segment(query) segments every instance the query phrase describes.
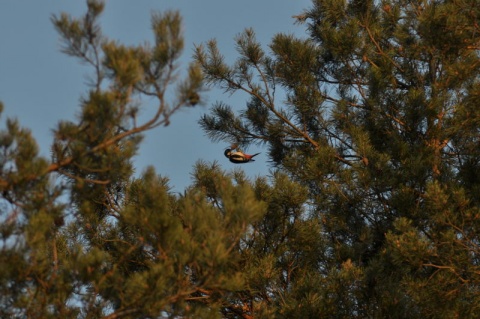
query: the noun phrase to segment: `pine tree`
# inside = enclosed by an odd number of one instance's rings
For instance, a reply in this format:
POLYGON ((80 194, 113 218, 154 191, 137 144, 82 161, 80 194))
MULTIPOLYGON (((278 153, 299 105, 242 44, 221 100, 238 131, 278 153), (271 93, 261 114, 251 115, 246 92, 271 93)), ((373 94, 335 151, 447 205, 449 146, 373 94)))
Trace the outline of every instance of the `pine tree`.
POLYGON ((236 38, 239 57, 233 65, 227 65, 214 40, 196 47, 195 58, 201 65, 207 82, 230 93, 246 92, 250 97, 243 109, 218 102, 199 122, 214 141, 238 142, 241 147, 254 143, 266 145, 275 171, 271 185, 257 186, 258 196, 270 204, 267 213, 254 226, 246 258, 250 287, 246 293, 237 297, 239 302, 259 305, 255 310, 274 317, 395 318, 475 318, 480 304, 479 247, 479 144, 480 56, 480 3, 475 0, 411 1, 369 1, 315 0, 310 8, 297 18, 299 23, 305 23, 309 36, 305 39, 283 34, 275 35, 266 52, 256 40, 253 30, 247 29, 236 38), (295 185, 283 198, 278 194, 290 183, 295 185))
POLYGON ((98 22, 105 3, 87 0, 87 13, 79 19, 63 14, 51 18, 64 43, 64 51, 93 69, 89 91, 81 100, 77 120, 60 122, 54 131, 51 159, 42 158, 31 132, 10 118, 0 132, 1 245, 0 264, 0 317, 11 318, 359 318, 476 318, 479 305, 479 186, 478 119, 480 51, 479 4, 477 0, 426 1, 363 1, 317 0, 298 19, 309 31, 306 40, 283 34, 275 35, 266 53, 250 28, 236 38, 239 57, 234 66, 227 65, 213 40, 198 47, 185 79, 177 81, 175 65, 183 49, 180 15, 175 11, 152 15, 153 45, 125 46, 104 36, 98 22), (249 180, 241 170, 223 171, 217 163, 198 162, 192 173, 192 185, 180 195, 171 192, 167 179, 150 168, 134 179, 132 161, 145 131, 167 124, 175 110, 200 103, 204 80, 231 93, 243 91, 251 96, 242 110, 219 102, 199 122, 212 139, 238 143, 241 148, 253 143, 267 145, 273 174, 249 180), (151 119, 139 124, 140 96, 156 97, 158 105, 151 119))
POLYGON ((151 167, 138 178, 134 178, 132 160, 138 149, 143 133, 159 126, 167 125, 172 114, 179 109, 199 103, 203 84, 199 66, 192 62, 183 81, 178 79, 176 65, 183 48, 181 16, 176 11, 152 15, 152 26, 155 42, 149 45, 127 46, 108 39, 101 31, 99 20, 105 4, 100 1, 88 0, 86 14, 78 19, 65 14, 52 16, 52 21, 63 41, 65 53, 76 58, 93 69, 89 90, 81 100, 76 121, 61 121, 55 129, 51 160, 39 156, 38 147, 30 131, 21 127, 17 120, 7 119, 5 127, 0 131, 1 244, 0 265, 0 318, 151 318, 174 317, 219 318, 222 312, 237 311, 237 305, 228 300, 228 292, 243 289, 245 281, 238 248, 250 223, 260 218, 265 210, 265 203, 257 199, 251 182, 228 175, 217 167, 199 163, 194 170, 195 182, 181 197, 173 194, 168 185, 168 178, 157 175, 151 167), (142 95, 157 99, 157 107, 152 118, 140 123, 136 116, 141 108, 139 99, 142 95))

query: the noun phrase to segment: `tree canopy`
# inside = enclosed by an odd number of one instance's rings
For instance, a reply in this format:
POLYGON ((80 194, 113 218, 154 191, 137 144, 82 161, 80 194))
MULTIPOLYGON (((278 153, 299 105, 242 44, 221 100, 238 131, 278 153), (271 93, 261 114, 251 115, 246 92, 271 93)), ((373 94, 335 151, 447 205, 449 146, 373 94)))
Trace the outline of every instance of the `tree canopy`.
POLYGON ((295 19, 309 32, 305 39, 278 33, 267 46, 257 42, 252 28, 236 36, 237 60, 229 66, 214 40, 196 46, 193 60, 181 79, 176 64, 183 48, 181 14, 171 11, 152 14, 153 44, 126 46, 103 35, 98 20, 105 6, 102 1, 88 0, 86 15, 76 18, 64 13, 51 18, 64 43, 63 52, 92 67, 90 90, 82 99, 76 121, 60 121, 55 129, 50 159, 40 157, 34 137, 14 119, 8 119, 0 134, 0 238, 0 317, 17 318, 475 318, 480 308, 480 108, 480 3, 476 0, 406 1, 317 0, 295 19), (211 140, 237 143, 241 149, 255 143, 267 148, 272 174, 249 179, 241 169, 223 170, 219 163, 198 162, 192 173, 192 184, 181 194, 172 193, 167 179, 149 168, 136 178, 132 162, 145 132, 168 123, 174 111, 201 103, 206 84, 224 89, 226 93, 245 92, 249 98, 243 107, 217 102, 198 122, 211 140), (138 123, 139 96, 155 97, 158 105, 151 119, 138 123))
MULTIPOLYGON (((246 145, 253 143, 265 144, 275 167, 304 188, 303 212, 298 219, 284 216, 284 223, 290 227, 305 223, 318 225, 314 236, 319 242, 310 254, 303 244, 297 249, 290 247, 275 259, 288 280, 273 300, 285 302, 279 309, 292 311, 287 317, 437 317, 474 317, 478 310, 479 286, 478 115, 479 91, 479 1, 323 1, 319 0, 296 19, 307 26, 309 37, 302 39, 283 34, 275 35, 267 52, 255 39, 253 30, 247 30, 236 38, 239 56, 235 64, 227 65, 213 40, 197 47, 196 58, 203 67, 206 81, 229 92, 244 91, 252 97, 242 110, 219 102, 199 123, 214 140, 234 140, 246 145), (286 98, 280 101, 274 97, 277 91, 285 92, 286 98), (281 266, 280 259, 290 258, 289 267, 281 266)), ((299 242, 296 237, 285 236, 285 242, 299 242)))

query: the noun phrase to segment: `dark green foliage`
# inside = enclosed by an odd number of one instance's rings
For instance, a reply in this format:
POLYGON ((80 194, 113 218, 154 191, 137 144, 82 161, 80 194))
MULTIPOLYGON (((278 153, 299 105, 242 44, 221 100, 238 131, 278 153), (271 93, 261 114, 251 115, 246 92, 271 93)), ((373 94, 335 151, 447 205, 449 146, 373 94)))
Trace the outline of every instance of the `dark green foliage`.
POLYGON ((168 181, 149 169, 138 179, 133 178, 132 157, 136 154, 143 132, 161 125, 168 125, 170 116, 178 109, 201 103, 202 77, 199 67, 192 63, 184 80, 177 80, 176 63, 183 49, 180 14, 173 12, 152 15, 152 25, 155 41, 153 45, 125 46, 109 40, 101 32, 98 20, 105 5, 100 1, 87 1, 88 11, 82 18, 73 18, 65 14, 51 17, 64 42, 63 51, 92 67, 91 89, 81 100, 77 121, 61 121, 54 131, 51 161, 38 156, 38 148, 29 130, 22 128, 16 120, 7 119, 5 128, 0 132, 1 241, 0 274, 0 317, 11 318, 148 318, 163 316, 217 317, 229 304, 225 298, 225 291, 235 291, 244 287, 244 277, 238 264, 241 257, 236 248, 245 234, 248 223, 262 217, 264 204, 256 199, 249 181, 236 185, 220 170, 198 164, 198 185, 187 191, 183 197, 175 196, 168 187, 168 181), (138 104, 137 97, 142 95, 154 96, 158 101, 158 107, 145 123, 137 123, 138 104), (214 182, 223 192, 212 203, 201 187, 201 176, 216 175, 214 182), (168 102, 167 96, 175 96, 168 102))
MULTIPOLYGON (((304 188, 302 223, 315 224, 318 238, 315 267, 302 266, 294 269, 287 294, 265 296, 263 301, 276 307, 276 317, 333 317, 345 318, 384 317, 474 318, 479 303, 478 224, 478 117, 480 56, 479 1, 360 1, 318 0, 298 18, 301 23, 308 22, 309 39, 301 39, 281 34, 274 37, 267 54, 255 40, 250 29, 238 38, 238 62, 231 66, 225 64, 213 41, 197 48, 195 57, 202 66, 208 83, 232 91, 245 91, 252 97, 244 109, 236 113, 226 104, 217 104, 199 123, 214 140, 268 144, 270 157, 277 169, 304 188), (275 100, 275 92, 285 92, 285 101, 275 100)), ((286 250, 292 255, 311 253, 306 247, 290 247, 286 250)), ((281 241, 277 238, 267 245, 271 249, 281 241)), ((279 263, 272 269, 285 269, 279 263)), ((282 252, 272 259, 281 260, 282 252)))
POLYGON ((17 318, 476 318, 479 311, 480 175, 479 131, 480 5, 477 0, 427 1, 363 1, 317 0, 298 19, 310 33, 306 40, 283 34, 275 35, 266 52, 249 29, 235 38, 239 57, 232 66, 226 64, 214 40, 196 47, 195 58, 183 80, 177 80, 176 63, 184 47, 179 13, 152 14, 153 45, 125 46, 102 35, 98 20, 105 4, 87 0, 87 13, 80 19, 63 14, 51 17, 64 42, 63 51, 93 68, 89 92, 81 99, 77 121, 61 121, 55 129, 51 160, 40 157, 32 133, 10 118, 0 133, 0 317, 17 318), (136 154, 143 132, 168 123, 171 115, 180 108, 202 104, 203 80, 228 92, 242 91, 251 97, 238 112, 223 102, 217 102, 199 124, 214 141, 237 142, 241 148, 255 142, 268 147, 273 169, 271 175, 249 180, 241 170, 223 171, 217 163, 198 162, 192 173, 192 184, 182 195, 172 193, 167 180, 150 168, 134 179, 132 159, 136 154), (138 96, 156 97, 158 105, 147 122, 137 124, 138 96))

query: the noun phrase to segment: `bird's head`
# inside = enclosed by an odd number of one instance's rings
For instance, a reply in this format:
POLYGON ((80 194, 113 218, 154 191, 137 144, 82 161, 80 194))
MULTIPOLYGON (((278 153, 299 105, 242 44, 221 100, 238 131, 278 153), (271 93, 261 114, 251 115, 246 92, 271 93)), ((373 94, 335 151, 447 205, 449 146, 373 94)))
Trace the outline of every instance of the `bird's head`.
POLYGON ((230 157, 231 153, 231 149, 227 148, 224 153, 224 154, 228 159, 230 157))

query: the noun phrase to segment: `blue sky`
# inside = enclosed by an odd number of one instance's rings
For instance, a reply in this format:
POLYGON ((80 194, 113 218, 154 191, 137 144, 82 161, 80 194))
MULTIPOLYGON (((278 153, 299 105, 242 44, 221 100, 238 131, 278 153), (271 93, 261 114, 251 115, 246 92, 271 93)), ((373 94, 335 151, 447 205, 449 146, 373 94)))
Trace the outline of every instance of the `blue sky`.
MULTIPOLYGON (((92 70, 60 52, 59 38, 50 21, 51 15, 66 12, 74 16, 81 16, 87 8, 84 0, 50 0, 46 1, 30 0, 0 1, 0 99, 6 107, 1 120, 2 128, 6 117, 16 117, 23 126, 31 129, 40 147, 42 155, 49 157, 49 150, 52 140, 52 130, 59 120, 73 120, 79 109, 79 98, 87 92, 87 78, 92 70)), ((103 34, 125 44, 140 44, 153 39, 150 24, 151 13, 172 9, 180 10, 184 24, 185 47, 181 67, 186 67, 192 56, 194 44, 199 44, 213 38, 217 39, 221 51, 229 62, 236 58, 234 37, 248 27, 252 27, 265 50, 273 35, 277 33, 287 33, 305 37, 305 26, 295 25, 293 17, 311 6, 310 0, 244 0, 240 1, 226 0, 111 0, 106 2, 106 8, 101 19, 103 34)), ((246 105, 245 96, 224 94, 216 89, 205 92, 206 105, 182 110, 173 116, 169 127, 160 127, 146 133, 145 139, 135 160, 138 173, 148 165, 153 165, 159 174, 169 177, 174 190, 181 191, 191 183, 190 174, 196 160, 217 161, 224 169, 229 170, 237 166, 229 162, 223 155, 224 143, 213 143, 205 135, 197 123, 202 114, 207 113, 212 103, 222 101, 240 109, 246 105)), ((253 144, 248 150, 249 153, 263 152, 256 161, 242 166, 249 176, 268 175, 269 167, 265 150, 253 144)))

